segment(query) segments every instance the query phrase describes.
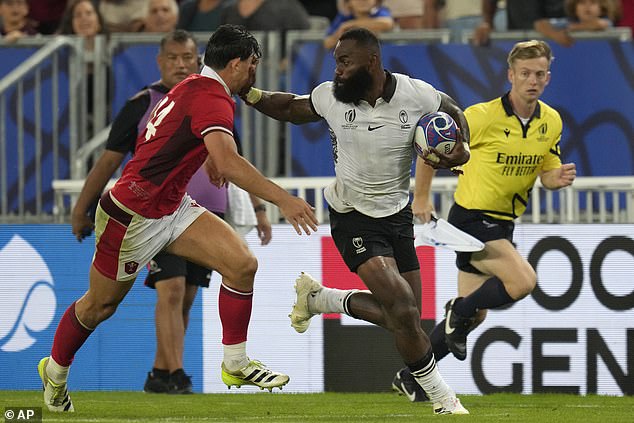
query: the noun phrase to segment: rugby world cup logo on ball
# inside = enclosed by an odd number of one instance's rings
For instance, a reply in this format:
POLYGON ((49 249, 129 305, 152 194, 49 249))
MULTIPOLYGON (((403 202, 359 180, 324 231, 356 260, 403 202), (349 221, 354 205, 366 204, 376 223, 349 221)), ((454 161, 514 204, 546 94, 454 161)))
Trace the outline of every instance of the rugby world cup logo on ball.
POLYGON ((415 129, 414 140, 414 147, 418 155, 422 155, 422 152, 426 149, 433 147, 439 152, 447 154, 450 153, 454 146, 457 138, 457 125, 452 117, 446 113, 438 111, 427 114, 420 118, 415 129))

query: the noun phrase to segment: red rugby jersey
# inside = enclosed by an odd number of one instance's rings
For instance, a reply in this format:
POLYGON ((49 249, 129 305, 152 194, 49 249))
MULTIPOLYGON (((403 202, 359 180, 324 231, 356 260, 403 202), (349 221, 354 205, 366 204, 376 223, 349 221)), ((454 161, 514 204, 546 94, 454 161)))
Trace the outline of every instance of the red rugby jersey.
POLYGON ((186 191, 187 185, 192 176, 202 165, 208 154, 203 139, 206 134, 215 131, 223 131, 233 136, 235 104, 223 83, 212 77, 196 74, 189 77, 174 87, 157 105, 153 110, 145 130, 140 133, 137 140, 135 154, 125 167, 121 177, 111 191, 115 198, 128 208, 144 217, 156 219, 174 212, 179 205, 186 191))

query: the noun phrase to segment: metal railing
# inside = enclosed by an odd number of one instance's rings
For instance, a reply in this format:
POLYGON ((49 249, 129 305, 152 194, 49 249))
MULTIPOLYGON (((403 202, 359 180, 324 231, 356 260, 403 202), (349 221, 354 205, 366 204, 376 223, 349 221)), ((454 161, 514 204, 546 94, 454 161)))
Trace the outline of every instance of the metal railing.
POLYGON ((83 48, 83 38, 59 36, 20 40, 15 46, 31 48, 43 46, 0 80, 0 221, 11 221, 38 220, 46 214, 43 210, 44 197, 51 192, 47 181, 68 176, 64 173, 62 164, 70 159, 78 147, 82 136, 85 90, 83 48), (34 184, 34 198, 26 198, 25 189, 26 184, 34 184), (67 108, 60 108, 61 98, 74 99, 67 102, 67 108), (15 138, 7 136, 10 125, 15 138))
MULTIPOLYGON (((529 208, 526 214, 518 220, 523 223, 634 223, 634 177, 578 177, 572 186, 556 191, 546 190, 538 180, 531 194, 529 208)), ((333 177, 292 177, 290 178, 272 178, 274 182, 293 194, 305 199, 314 205, 316 216, 320 223, 328 222, 327 206, 323 193, 325 188, 334 181, 333 177)), ((55 192, 55 214, 57 222, 68 222, 71 211, 65 206, 68 202, 72 207, 83 185, 83 180, 54 180, 53 185, 55 192)), ((457 183, 457 177, 435 177, 432 182, 432 190, 435 209, 438 216, 446 218, 453 201, 453 196, 457 183)), ((268 207, 267 211, 270 222, 279 222, 281 218, 279 211, 276 207, 268 207)), ((109 182, 107 189, 115 183, 114 179, 109 182)), ((415 180, 411 179, 411 190, 415 180)))
MULTIPOLYGON (((43 46, 0 81, 0 222, 41 222, 61 218, 64 206, 52 199, 60 194, 50 182, 66 179, 83 180, 90 164, 103 147, 107 136, 108 95, 95 94, 91 108, 93 112, 90 131, 95 137, 89 140, 86 71, 88 63, 93 66, 93 80, 95 92, 100 93, 110 90, 117 81, 108 86, 109 70, 114 52, 129 45, 143 43, 158 46, 161 34, 114 34, 108 39, 99 36, 91 59, 84 57, 82 38, 73 37, 37 37, 20 39, 14 46, 43 46), (8 125, 16 137, 6 138, 8 125), (67 87, 55 81, 64 81, 67 87)), ((550 222, 597 221, 632 222, 630 181, 624 191, 611 179, 607 186, 588 177, 588 187, 581 187, 586 178, 579 178, 573 189, 553 193, 545 191, 533 196, 529 220, 550 222)), ((244 155, 266 175, 272 177, 291 169, 291 139, 288 128, 239 102, 240 132, 242 136, 244 155)), ((258 87, 269 90, 278 90, 283 84, 278 71, 284 45, 289 56, 297 43, 323 40, 321 32, 308 32, 289 31, 284 44, 278 33, 255 33, 264 50, 264 60, 258 70, 258 87)), ((431 31, 403 31, 382 35, 381 39, 394 43, 449 43, 450 30, 431 31)), ((317 202, 322 200, 320 183, 330 178, 308 178, 303 182, 295 178, 281 178, 280 183, 292 190, 306 189, 317 202), (318 186, 308 187, 318 181, 318 186)), ((579 33, 579 38, 631 40, 630 28, 615 28, 599 33, 579 33)), ((444 211, 451 203, 452 187, 437 186, 437 208, 444 211)), ((539 35, 532 32, 512 33, 492 33, 492 39, 519 39, 539 35)), ((210 33, 196 33, 195 37, 201 45, 209 38, 210 33)), ((287 68, 287 85, 291 73, 287 68)), ((7 45, 0 41, 0 48, 7 45)))
MULTIPOLYGON (((575 40, 617 40, 621 42, 628 42, 632 40, 632 30, 628 27, 616 27, 598 31, 576 31, 570 34, 575 40)), ((518 30, 514 31, 493 31, 490 35, 490 39, 494 41, 497 40, 503 41, 539 39, 549 40, 544 35, 536 31, 530 30, 518 30)), ((473 31, 462 31, 461 38, 462 43, 468 43, 472 41, 473 37, 473 31)))

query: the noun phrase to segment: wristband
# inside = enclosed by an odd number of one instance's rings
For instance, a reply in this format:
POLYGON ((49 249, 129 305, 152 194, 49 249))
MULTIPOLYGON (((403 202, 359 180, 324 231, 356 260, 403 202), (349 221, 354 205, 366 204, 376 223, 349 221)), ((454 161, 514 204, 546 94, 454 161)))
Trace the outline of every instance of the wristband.
POLYGON ((266 205, 264 204, 260 204, 256 206, 255 205, 254 210, 256 213, 262 211, 266 211, 266 205))
POLYGON ((253 105, 260 101, 262 96, 262 90, 252 87, 251 87, 245 98, 248 103, 252 105, 253 105))

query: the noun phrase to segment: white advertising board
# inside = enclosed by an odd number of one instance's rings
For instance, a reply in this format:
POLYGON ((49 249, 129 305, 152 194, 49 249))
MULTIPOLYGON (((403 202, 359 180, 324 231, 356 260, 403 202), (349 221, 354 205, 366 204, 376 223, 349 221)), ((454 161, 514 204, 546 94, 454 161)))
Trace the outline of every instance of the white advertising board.
MULTIPOLYGON (((504 310, 490 311, 487 320, 469 336, 467 361, 461 362, 449 355, 439 365, 444 377, 458 393, 473 394, 507 391, 527 393, 556 391, 585 394, 590 393, 621 395, 632 388, 634 351, 634 225, 517 225, 514 239, 521 254, 535 265, 538 276, 538 286, 532 295, 504 310)), ((323 225, 311 236, 297 236, 289 225, 275 225, 272 244, 261 247, 254 233, 248 235, 249 244, 259 260, 252 317, 249 333, 248 354, 275 369, 286 372, 292 377, 285 392, 320 392, 324 390, 323 320, 317 316, 306 333, 297 335, 291 327, 287 316, 294 301, 293 282, 301 270, 320 278, 326 261, 322 255, 322 237, 330 237, 329 228, 323 225)), ((218 376, 222 358, 221 329, 217 310, 218 278, 216 274, 209 290, 203 290, 204 311, 203 316, 204 392, 228 392, 218 376)), ((442 321, 445 301, 456 295, 456 271, 453 252, 439 249, 435 253, 435 262, 422 264, 435 267, 435 297, 436 321, 442 321)), ((364 323, 343 316, 340 322, 346 326, 364 323)))

